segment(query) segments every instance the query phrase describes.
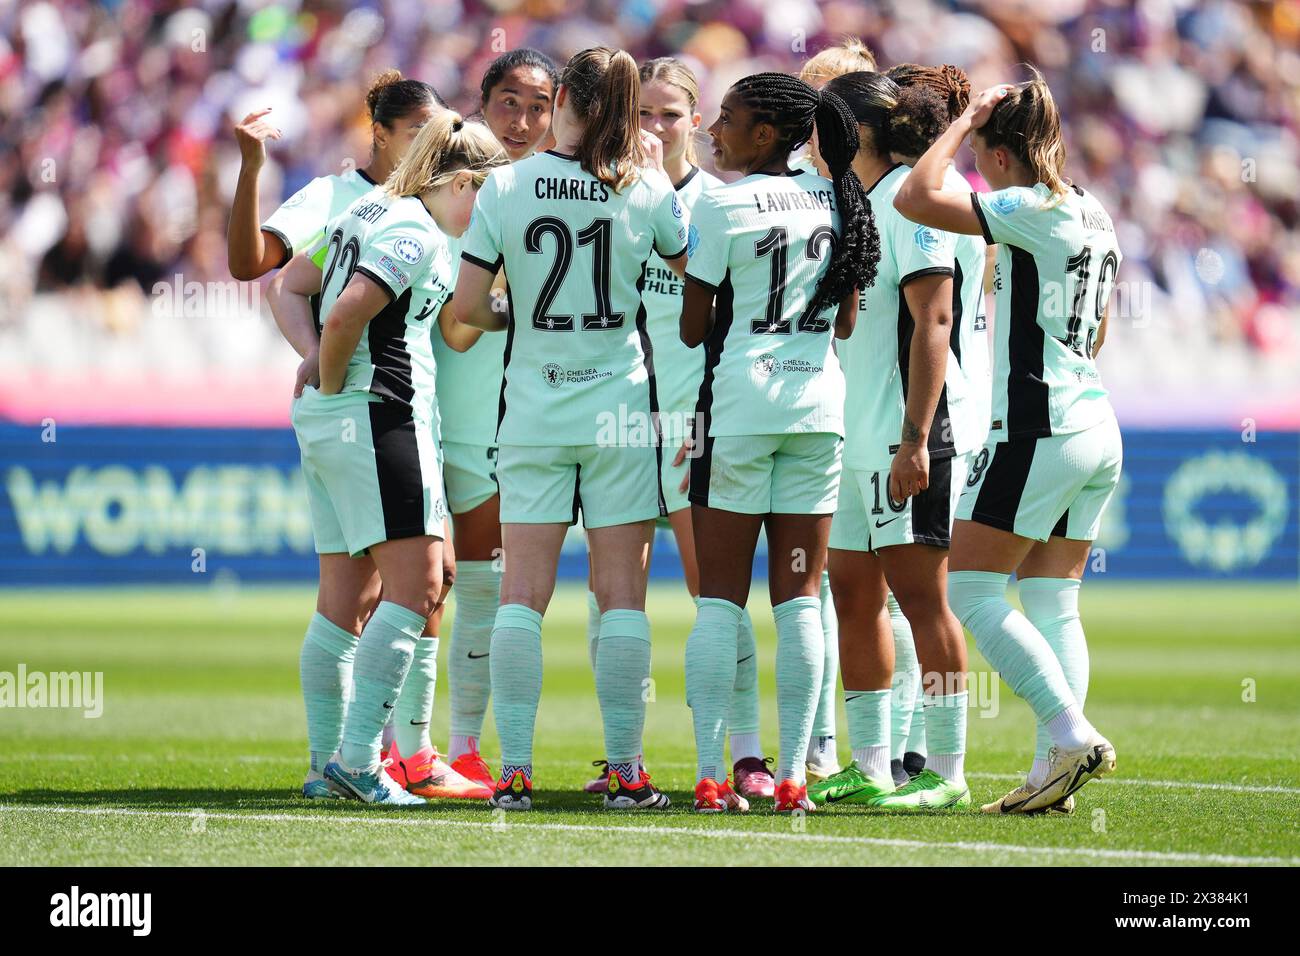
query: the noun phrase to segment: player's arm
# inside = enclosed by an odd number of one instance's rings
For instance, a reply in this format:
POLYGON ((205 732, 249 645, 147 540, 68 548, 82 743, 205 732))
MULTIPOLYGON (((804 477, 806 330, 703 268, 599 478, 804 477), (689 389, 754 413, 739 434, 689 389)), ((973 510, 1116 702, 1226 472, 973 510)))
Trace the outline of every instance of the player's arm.
POLYGON ((846 339, 850 337, 856 325, 859 297, 859 291, 855 289, 843 299, 838 307, 834 325, 834 334, 837 339, 846 339))
POLYGON ((971 100, 965 112, 953 122, 918 161, 894 198, 894 208, 909 220, 953 233, 981 235, 983 230, 969 192, 944 189, 944 181, 947 168, 966 136, 986 122, 995 106, 1012 87, 1000 85, 985 90, 971 100))
POLYGON ((684 278, 688 259, 687 255, 684 251, 682 254, 669 259, 664 259, 665 263, 672 272, 679 278, 684 278))
POLYGON ((331 395, 338 393, 343 385, 349 360, 355 352, 366 326, 394 297, 393 292, 361 272, 357 272, 333 304, 322 327, 319 355, 321 394, 331 395))
POLYGON ((470 330, 501 331, 508 327, 508 310, 499 310, 492 292, 498 273, 502 272, 504 243, 498 177, 490 174, 477 193, 469 227, 461 240, 461 260, 456 287, 450 303, 455 321, 470 330))
POLYGON ((445 342, 453 351, 460 352, 468 351, 478 340, 484 331, 458 321, 452 304, 454 300, 454 296, 445 301, 439 312, 437 321, 440 331, 445 342))
POLYGON ((1094 337, 1093 355, 1094 359, 1099 353, 1105 340, 1108 327, 1109 313, 1109 302, 1103 311, 1102 318, 1094 337))
POLYGON ((687 347, 694 348, 704 341, 712 330, 714 318, 713 309, 715 290, 693 276, 686 276, 683 299, 682 311, 679 322, 679 335, 681 340, 687 347))
POLYGON ((950 274, 933 273, 917 277, 904 286, 903 293, 915 324, 908 360, 909 364, 908 392, 900 444, 891 466, 889 489, 893 500, 901 501, 928 488, 929 465, 928 440, 937 404, 944 385, 952 324, 952 278, 950 274))
POLYGON ((296 256, 274 278, 268 286, 267 297, 276 324, 282 335, 299 356, 304 358, 318 350, 319 342, 309 297, 320 292, 322 276, 320 268, 304 253, 296 256))
MULTIPOLYGON (((447 305, 451 307, 455 322, 468 328, 464 331, 502 331, 508 326, 506 313, 496 310, 492 290, 496 270, 486 269, 475 259, 463 256, 454 295, 447 305)), ((448 343, 458 351, 463 351, 469 347, 457 348, 449 337, 448 343)), ((474 334, 474 340, 477 341, 478 334, 474 334)))
POLYGON ((228 228, 228 263, 233 278, 242 281, 257 279, 286 260, 290 252, 277 235, 261 230, 257 181, 266 158, 265 142, 266 138, 281 139, 281 131, 265 121, 269 108, 250 113, 234 130, 241 152, 241 163, 228 228))

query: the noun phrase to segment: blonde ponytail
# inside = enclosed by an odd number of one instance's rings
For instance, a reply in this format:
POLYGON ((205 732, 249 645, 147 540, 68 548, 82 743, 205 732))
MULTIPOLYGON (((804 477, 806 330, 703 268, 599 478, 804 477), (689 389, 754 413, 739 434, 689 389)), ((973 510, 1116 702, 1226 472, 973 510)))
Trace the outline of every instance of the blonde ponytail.
POLYGON ((433 190, 452 180, 459 171, 467 170, 474 174, 480 185, 492 168, 507 164, 508 158, 499 143, 485 125, 475 122, 467 122, 455 111, 447 110, 436 115, 423 126, 399 165, 395 168, 384 185, 385 191, 394 197, 417 196, 433 190))

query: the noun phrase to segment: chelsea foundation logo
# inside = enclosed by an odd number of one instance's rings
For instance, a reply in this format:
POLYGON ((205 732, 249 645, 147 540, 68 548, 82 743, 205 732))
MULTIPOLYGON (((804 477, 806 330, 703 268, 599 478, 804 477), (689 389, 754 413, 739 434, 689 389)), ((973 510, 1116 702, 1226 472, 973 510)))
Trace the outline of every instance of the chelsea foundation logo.
POLYGON ((780 362, 771 352, 765 352, 756 358, 753 364, 754 371, 759 375, 763 377, 769 377, 776 373, 780 367, 780 362))
POLYGON ((563 370, 561 366, 555 363, 549 363, 542 367, 542 375, 547 385, 557 389, 561 386, 563 378, 563 370))

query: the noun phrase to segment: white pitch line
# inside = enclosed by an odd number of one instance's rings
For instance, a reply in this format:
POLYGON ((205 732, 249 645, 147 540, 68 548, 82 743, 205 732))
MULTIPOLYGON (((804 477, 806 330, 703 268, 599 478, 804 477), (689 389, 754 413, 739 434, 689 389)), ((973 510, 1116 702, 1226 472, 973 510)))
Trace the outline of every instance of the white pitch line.
POLYGON ((225 812, 153 810, 128 808, 99 808, 0 804, 0 813, 62 814, 88 816, 126 816, 194 819, 201 813, 203 819, 239 822, 346 823, 485 830, 499 832, 510 829, 579 833, 603 833, 642 836, 751 840, 762 839, 836 845, 889 847, 924 850, 951 850, 982 853, 999 852, 1028 855, 1071 856, 1104 860, 1148 860, 1160 862, 1251 866, 1256 865, 1300 866, 1300 857, 1258 857, 1143 850, 1111 850, 1087 847, 1052 847, 964 841, 936 842, 894 838, 856 837, 772 831, 627 825, 623 826, 547 823, 529 824, 505 824, 405 816, 347 816, 331 813, 320 814, 258 813, 242 814, 225 812))
MULTIPOLYGON (((106 760, 171 763, 176 762, 206 764, 223 763, 256 763, 294 765, 302 763, 302 758, 295 756, 256 755, 214 756, 172 756, 157 754, 77 754, 21 753, 0 755, 0 764, 52 761, 83 762, 106 760)), ((1133 786, 1166 789, 1186 789, 1238 793, 1300 795, 1300 787, 1277 785, 1248 785, 1220 782, 1188 781, 1117 777, 1107 777, 1093 782, 1105 786, 1133 786)), ((1013 781, 1024 779, 1025 773, 966 772, 966 778, 1013 781)), ((665 769, 695 769, 694 763, 656 761, 653 766, 665 769)), ((547 764, 561 766, 587 766, 586 761, 555 761, 547 764)))

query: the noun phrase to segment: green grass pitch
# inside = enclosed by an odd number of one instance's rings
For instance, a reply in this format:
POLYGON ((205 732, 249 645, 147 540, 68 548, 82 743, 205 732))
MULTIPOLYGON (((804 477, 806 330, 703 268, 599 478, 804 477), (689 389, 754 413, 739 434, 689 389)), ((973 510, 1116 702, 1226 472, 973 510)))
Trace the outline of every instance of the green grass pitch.
MULTIPOLYGON (((545 681, 537 738, 535 812, 508 816, 455 801, 403 812, 348 803, 310 807, 295 796, 305 763, 304 719, 297 687, 297 655, 313 596, 309 589, 59 591, 0 594, 0 671, 103 671, 105 703, 100 719, 60 709, 0 709, 0 864, 273 864, 996 864, 1130 865, 1300 863, 1300 644, 1300 594, 1294 586, 1088 584, 1082 611, 1093 656, 1088 715, 1118 747, 1116 776, 1084 788, 1072 818, 987 818, 975 812, 916 819, 840 807, 791 820, 762 805, 746 816, 697 817, 689 812, 694 752, 689 712, 684 703, 682 658, 694 610, 680 585, 655 585, 649 602, 654 636, 654 699, 648 709, 648 766, 675 801, 669 812, 636 815, 605 812, 579 789, 601 752, 599 719, 584 637, 586 602, 581 589, 561 588, 545 620, 545 681)), ((1033 728, 1027 708, 1000 685, 996 717, 971 711, 967 768, 976 804, 1000 796, 1027 765, 1033 728)), ((776 749, 771 611, 757 590, 750 606, 759 632, 765 747, 776 749)), ((434 720, 434 741, 446 743, 447 701, 444 665, 434 720)), ((495 759, 496 741, 489 717, 484 753, 495 759)), ((840 711, 840 758, 847 761, 847 737, 840 711)), ((972 650, 972 670, 986 666, 972 650)))

